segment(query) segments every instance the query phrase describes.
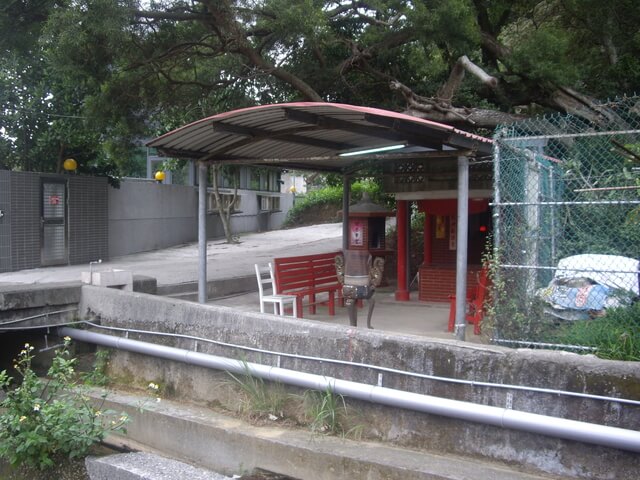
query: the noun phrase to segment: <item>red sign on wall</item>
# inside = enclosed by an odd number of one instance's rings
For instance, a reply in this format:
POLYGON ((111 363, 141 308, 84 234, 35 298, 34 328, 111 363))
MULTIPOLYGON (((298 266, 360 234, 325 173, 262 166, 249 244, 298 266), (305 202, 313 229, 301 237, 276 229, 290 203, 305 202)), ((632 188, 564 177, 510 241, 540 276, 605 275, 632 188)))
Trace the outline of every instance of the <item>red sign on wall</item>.
POLYGON ((350 223, 350 246, 363 246, 364 228, 364 223, 359 220, 352 220, 350 223))

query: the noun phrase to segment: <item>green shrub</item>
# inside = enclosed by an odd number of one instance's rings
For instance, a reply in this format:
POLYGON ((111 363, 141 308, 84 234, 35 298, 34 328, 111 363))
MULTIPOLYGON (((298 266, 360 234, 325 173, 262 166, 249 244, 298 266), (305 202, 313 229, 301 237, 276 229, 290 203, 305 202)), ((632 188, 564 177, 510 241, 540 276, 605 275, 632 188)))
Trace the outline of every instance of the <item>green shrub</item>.
MULTIPOLYGON (((297 199, 295 205, 289 210, 284 226, 289 227, 299 225, 304 214, 308 212, 312 212, 323 206, 330 205, 334 207, 337 211, 342 209, 343 190, 342 185, 330 185, 317 190, 309 191, 302 199, 297 199)), ((352 202, 361 199, 363 192, 368 192, 373 202, 389 207, 393 206, 393 202, 392 197, 384 194, 379 184, 371 180, 366 179, 354 182, 351 186, 351 198, 352 202)))
POLYGON ((74 365, 76 360, 69 355, 70 338, 66 337, 62 348, 57 350, 46 379, 39 378, 32 369, 33 347, 26 343, 15 362, 14 368, 22 378, 20 384, 11 389, 12 380, 5 371, 0 372, 0 388, 6 391, 6 397, 0 404, 2 411, 0 415, 0 456, 13 465, 24 465, 41 469, 51 467, 63 457, 76 458, 85 456, 92 445, 102 440, 109 431, 122 431, 128 417, 94 407, 75 380, 76 376, 74 365))
POLYGON ((601 358, 616 360, 640 361, 640 301, 629 307, 621 307, 608 310, 605 316, 590 320, 572 322, 564 326, 549 336, 548 340, 555 343, 585 346, 596 348, 596 355, 601 358))

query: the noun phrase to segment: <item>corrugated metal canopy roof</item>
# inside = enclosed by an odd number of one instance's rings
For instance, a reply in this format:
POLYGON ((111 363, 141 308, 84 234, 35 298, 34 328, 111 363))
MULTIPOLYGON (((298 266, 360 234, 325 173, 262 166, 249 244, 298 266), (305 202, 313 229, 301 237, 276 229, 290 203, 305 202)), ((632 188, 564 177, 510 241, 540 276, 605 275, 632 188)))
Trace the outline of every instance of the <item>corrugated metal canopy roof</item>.
POLYGON ((386 110, 342 104, 311 102, 294 103, 265 105, 226 112, 196 121, 152 140, 146 145, 157 149, 161 155, 218 163, 266 164, 284 168, 320 171, 345 172, 355 171, 365 161, 377 161, 418 158, 430 156, 487 155, 491 153, 492 140, 468 133, 450 126, 386 110), (344 157, 340 154, 398 144, 402 144, 406 147, 395 151, 344 157))

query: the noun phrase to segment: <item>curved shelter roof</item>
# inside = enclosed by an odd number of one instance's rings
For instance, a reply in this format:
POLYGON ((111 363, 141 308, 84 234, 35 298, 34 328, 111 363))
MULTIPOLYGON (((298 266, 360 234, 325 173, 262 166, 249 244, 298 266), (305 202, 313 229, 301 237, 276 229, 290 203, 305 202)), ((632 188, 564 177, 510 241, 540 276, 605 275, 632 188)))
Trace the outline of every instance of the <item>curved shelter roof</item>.
POLYGON ((157 149, 161 155, 217 163, 266 164, 284 168, 344 173, 357 170, 364 161, 379 161, 428 157, 454 157, 462 155, 490 155, 492 140, 468 133, 450 126, 386 110, 342 104, 313 102, 298 102, 258 106, 226 112, 202 119, 165 134, 146 144, 157 149), (342 156, 347 153, 391 145, 405 145, 402 149, 377 153, 342 156))

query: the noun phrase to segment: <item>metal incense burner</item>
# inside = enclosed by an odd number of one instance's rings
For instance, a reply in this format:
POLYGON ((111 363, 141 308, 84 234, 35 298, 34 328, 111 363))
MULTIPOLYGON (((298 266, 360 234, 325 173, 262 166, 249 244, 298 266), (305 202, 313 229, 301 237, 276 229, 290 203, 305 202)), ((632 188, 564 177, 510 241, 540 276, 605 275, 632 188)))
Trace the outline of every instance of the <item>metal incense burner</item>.
POLYGON ((350 326, 357 326, 357 300, 368 299, 367 328, 372 329, 371 320, 375 302, 374 296, 376 287, 381 284, 384 270, 384 257, 375 257, 372 261, 372 257, 367 251, 359 250, 346 250, 343 255, 336 256, 336 269, 338 279, 342 286, 342 295, 348 308, 350 322, 350 326))

